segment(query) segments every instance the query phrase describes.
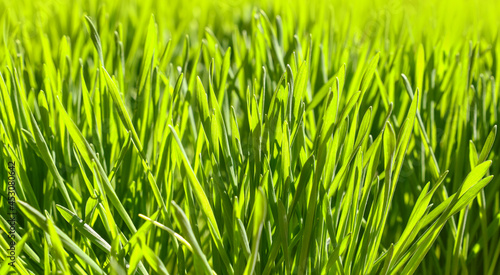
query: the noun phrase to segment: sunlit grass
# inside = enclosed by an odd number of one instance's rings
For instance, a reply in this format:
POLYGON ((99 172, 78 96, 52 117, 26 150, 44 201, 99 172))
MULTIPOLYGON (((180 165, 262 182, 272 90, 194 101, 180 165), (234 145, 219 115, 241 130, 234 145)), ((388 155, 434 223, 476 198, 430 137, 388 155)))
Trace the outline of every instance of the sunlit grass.
POLYGON ((497 41, 499 4, 492 1, 481 3, 424 0, 417 3, 374 1, 296 1, 187 2, 121 1, 26 1, 0 0, 0 131, 1 161, 0 218, 0 274, 293 274, 495 274, 499 273, 500 239, 499 143, 495 141, 500 107, 500 48, 497 41), (8 182, 9 162, 16 162, 16 267, 10 266, 10 224, 8 182))

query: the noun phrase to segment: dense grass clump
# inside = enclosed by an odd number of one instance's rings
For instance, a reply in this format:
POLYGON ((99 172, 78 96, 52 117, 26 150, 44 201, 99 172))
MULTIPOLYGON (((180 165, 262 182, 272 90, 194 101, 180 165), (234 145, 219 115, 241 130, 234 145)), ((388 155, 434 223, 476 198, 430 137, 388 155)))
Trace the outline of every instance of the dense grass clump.
POLYGON ((0 164, 0 274, 273 274, 499 274, 500 236, 500 145, 496 138, 500 104, 500 51, 497 16, 500 9, 496 1, 389 1, 237 1, 44 1, 0 0, 0 164))

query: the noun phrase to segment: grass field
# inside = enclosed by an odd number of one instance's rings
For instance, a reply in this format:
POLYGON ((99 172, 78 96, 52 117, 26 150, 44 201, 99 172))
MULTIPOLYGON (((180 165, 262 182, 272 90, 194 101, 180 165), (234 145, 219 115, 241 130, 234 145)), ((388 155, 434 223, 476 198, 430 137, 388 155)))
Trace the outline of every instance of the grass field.
POLYGON ((0 0, 0 249, 0 274, 454 274, 500 274, 500 145, 496 136, 500 112, 500 65, 499 22, 500 4, 495 1, 336 1, 255 1, 47 0, 0 0))

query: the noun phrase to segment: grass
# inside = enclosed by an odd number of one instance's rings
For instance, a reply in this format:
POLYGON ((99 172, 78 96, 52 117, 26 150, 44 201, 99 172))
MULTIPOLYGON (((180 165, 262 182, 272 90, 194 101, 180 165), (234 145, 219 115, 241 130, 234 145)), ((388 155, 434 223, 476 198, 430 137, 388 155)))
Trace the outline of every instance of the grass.
POLYGON ((499 274, 500 245, 500 144, 496 139, 500 102, 500 50, 497 17, 500 6, 493 1, 422 1, 418 3, 374 1, 312 1, 292 3, 285 1, 195 2, 115 1, 22 1, 0 0, 0 140, 2 168, 0 172, 0 274, 293 274, 499 274), (15 231, 11 231, 11 204, 16 210, 15 231), (12 174, 15 179, 15 204, 9 191, 12 174), (10 252, 15 250, 15 266, 11 266, 10 252))

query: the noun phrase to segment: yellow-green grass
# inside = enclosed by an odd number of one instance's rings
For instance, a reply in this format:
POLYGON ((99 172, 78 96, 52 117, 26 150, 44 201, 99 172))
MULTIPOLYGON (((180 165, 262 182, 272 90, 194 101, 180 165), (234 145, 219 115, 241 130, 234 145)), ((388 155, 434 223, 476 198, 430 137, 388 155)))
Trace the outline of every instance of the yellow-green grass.
POLYGON ((500 145, 496 138, 500 101, 500 52, 497 17, 500 7, 496 1, 155 1, 146 0, 34 1, 0 0, 0 163, 0 274, 245 274, 498 274, 500 249, 500 145))

